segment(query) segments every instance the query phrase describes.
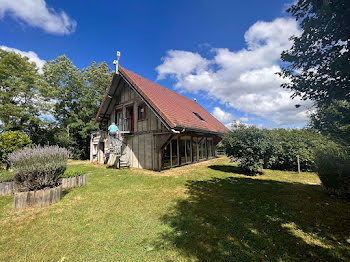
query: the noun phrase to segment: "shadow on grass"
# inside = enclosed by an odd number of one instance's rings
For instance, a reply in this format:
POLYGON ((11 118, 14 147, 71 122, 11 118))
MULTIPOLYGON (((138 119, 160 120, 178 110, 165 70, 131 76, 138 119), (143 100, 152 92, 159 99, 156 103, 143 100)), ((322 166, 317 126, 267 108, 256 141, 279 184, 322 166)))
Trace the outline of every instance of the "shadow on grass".
POLYGON ((319 186, 312 185, 284 183, 243 178, 231 178, 217 178, 206 181, 188 181, 187 186, 188 198, 177 201, 175 205, 168 214, 161 218, 162 222, 169 226, 169 230, 163 232, 159 242, 155 243, 156 248, 175 248, 190 258, 195 258, 201 261, 345 261, 350 258, 350 246, 345 239, 350 238, 350 221, 349 202, 345 200, 330 198, 321 191, 319 186))
POLYGON ((245 174, 242 168, 230 165, 210 165, 209 168, 214 170, 219 171, 230 173, 243 174, 245 174))

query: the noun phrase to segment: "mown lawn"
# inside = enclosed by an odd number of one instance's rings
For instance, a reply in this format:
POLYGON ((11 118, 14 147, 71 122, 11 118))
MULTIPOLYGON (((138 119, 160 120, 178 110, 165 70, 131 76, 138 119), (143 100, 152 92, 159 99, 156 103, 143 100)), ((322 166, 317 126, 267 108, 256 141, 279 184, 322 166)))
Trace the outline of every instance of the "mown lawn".
POLYGON ((13 181, 13 176, 12 172, 2 169, 1 168, 0 166, 0 183, 3 182, 13 181))
POLYGON ((69 170, 84 170, 88 175, 88 186, 66 191, 61 202, 47 208, 16 211, 12 209, 13 196, 0 196, 0 261, 7 261, 350 261, 350 201, 325 194, 319 186, 319 180, 315 174, 274 171, 266 170, 265 175, 256 177, 245 176, 224 157, 193 165, 160 172, 154 172, 134 169, 126 170, 113 170, 95 166, 82 162, 70 162, 69 170))

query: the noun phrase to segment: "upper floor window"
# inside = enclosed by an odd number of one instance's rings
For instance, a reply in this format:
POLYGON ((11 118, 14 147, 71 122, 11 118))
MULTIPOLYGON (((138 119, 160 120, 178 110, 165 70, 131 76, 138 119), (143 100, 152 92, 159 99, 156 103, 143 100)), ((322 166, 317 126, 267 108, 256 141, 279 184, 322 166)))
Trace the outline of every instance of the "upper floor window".
POLYGON ((138 120, 145 120, 146 118, 146 106, 144 105, 139 105, 138 108, 138 120))
POLYGON ((194 112, 193 112, 200 120, 205 122, 205 121, 198 113, 194 112))

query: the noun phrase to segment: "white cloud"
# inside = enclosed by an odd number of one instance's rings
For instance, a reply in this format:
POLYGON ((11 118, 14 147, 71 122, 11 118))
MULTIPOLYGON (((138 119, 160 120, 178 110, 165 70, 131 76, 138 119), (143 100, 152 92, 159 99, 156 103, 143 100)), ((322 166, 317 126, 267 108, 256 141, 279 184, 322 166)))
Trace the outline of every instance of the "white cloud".
POLYGON ((15 48, 11 48, 6 46, 0 46, 0 49, 2 49, 6 51, 11 52, 12 51, 21 55, 22 56, 28 57, 30 62, 32 62, 36 63, 37 67, 39 68, 39 72, 42 73, 42 68, 44 64, 46 61, 39 58, 37 54, 36 53, 32 51, 27 51, 29 52, 19 50, 15 48))
POLYGON ((290 98, 292 91, 279 87, 285 80, 275 74, 281 70, 279 65, 281 52, 291 47, 290 36, 300 34, 296 20, 284 18, 278 18, 271 22, 258 21, 247 30, 244 37, 248 47, 237 51, 233 51, 226 48, 218 48, 212 49, 214 55, 212 59, 206 59, 197 53, 175 50, 169 51, 163 59, 163 63, 156 68, 159 79, 169 76, 176 79, 175 88, 189 91, 194 93, 203 92, 229 106, 244 112, 257 115, 274 122, 278 125, 286 125, 307 122, 306 107, 295 108, 295 104, 309 105, 311 103, 290 98))
POLYGON ((31 26, 40 28, 50 33, 63 35, 65 34, 69 34, 75 31, 76 25, 76 21, 71 18, 63 11, 57 12, 53 8, 49 8, 46 4, 45 0, 0 0, 0 18, 2 18, 7 14, 17 19, 24 21, 31 26))
POLYGON ((214 117, 220 121, 220 122, 224 123, 228 123, 233 121, 234 117, 231 113, 223 111, 221 108, 217 107, 215 107, 212 113, 214 117))
POLYGON ((162 79, 169 74, 173 74, 179 77, 193 73, 199 73, 206 69, 208 65, 208 61, 199 54, 186 51, 174 50, 168 50, 166 57, 163 58, 163 63, 156 68, 158 75, 158 79, 162 79))

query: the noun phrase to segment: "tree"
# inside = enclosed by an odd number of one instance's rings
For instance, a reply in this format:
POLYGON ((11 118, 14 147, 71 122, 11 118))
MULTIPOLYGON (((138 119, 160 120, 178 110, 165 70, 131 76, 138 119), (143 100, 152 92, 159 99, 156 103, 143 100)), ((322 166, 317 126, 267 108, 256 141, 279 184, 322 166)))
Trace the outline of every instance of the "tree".
POLYGON ((301 35, 291 37, 294 43, 290 50, 284 51, 281 56, 282 61, 287 62, 280 75, 291 80, 281 85, 282 87, 291 89, 295 92, 293 96, 300 96, 304 99, 310 99, 319 103, 328 104, 335 100, 344 100, 350 103, 350 54, 349 50, 350 46, 350 1, 346 0, 299 0, 286 11, 293 15, 300 24, 303 31, 301 35))
POLYGON ((8 160, 8 156, 13 152, 19 149, 32 146, 32 142, 28 136, 19 131, 8 131, 1 134, 0 135, 0 162, 6 164, 6 168, 9 168, 10 164, 8 160))
POLYGON ((315 171, 316 167, 314 157, 315 149, 323 145, 328 142, 326 138, 320 134, 315 130, 307 128, 301 129, 273 129, 268 131, 276 140, 280 146, 280 150, 275 157, 276 157, 277 161, 275 161, 271 167, 273 169, 284 170, 297 171, 297 156, 299 157, 301 170, 304 171, 315 171))
POLYGON ((35 63, 30 63, 28 58, 12 52, 8 52, 0 49, 0 127, 3 131, 14 130, 19 130, 24 132, 30 136, 33 134, 31 128, 33 126, 38 126, 43 121, 39 118, 43 114, 48 102, 43 99, 42 94, 45 90, 46 86, 39 73, 35 63))
POLYGON ((277 160, 276 155, 280 151, 280 147, 269 131, 264 129, 259 129, 254 126, 247 126, 243 124, 234 124, 232 130, 224 137, 223 142, 227 155, 232 157, 238 160, 238 165, 243 168, 244 172, 249 175, 254 175, 258 173, 261 168, 270 168, 275 161, 277 160))
POLYGON ((334 100, 329 104, 318 104, 317 109, 311 116, 311 124, 315 129, 320 130, 324 134, 329 136, 338 143, 350 146, 350 102, 342 100, 334 100))
POLYGON ((70 148, 76 158, 88 158, 89 154, 90 138, 91 131, 98 129, 98 125, 94 123, 94 119, 110 79, 111 74, 108 65, 104 62, 99 64, 92 62, 90 66, 80 71, 65 55, 63 55, 54 60, 47 62, 43 68, 44 73, 43 75, 49 86, 50 92, 48 92, 50 98, 56 101, 53 111, 53 115, 57 122, 56 138, 56 142, 59 146, 70 148))

